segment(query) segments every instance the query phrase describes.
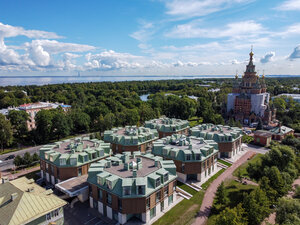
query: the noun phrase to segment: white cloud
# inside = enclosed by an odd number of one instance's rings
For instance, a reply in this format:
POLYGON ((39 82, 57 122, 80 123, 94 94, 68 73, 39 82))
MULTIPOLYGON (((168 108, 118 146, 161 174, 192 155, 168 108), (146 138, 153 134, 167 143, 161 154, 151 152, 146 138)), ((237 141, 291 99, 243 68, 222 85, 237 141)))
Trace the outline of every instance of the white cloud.
POLYGON ((299 45, 295 47, 293 52, 292 52, 288 58, 291 60, 298 59, 300 58, 300 43, 299 45))
POLYGON ((276 9, 282 11, 300 11, 300 0, 289 0, 285 1, 280 5, 275 8, 276 9))
POLYGON ((166 13, 172 16, 176 16, 182 18, 190 18, 198 16, 203 16, 216 12, 226 9, 230 7, 235 4, 243 4, 251 2, 251 0, 166 0, 165 3, 167 9, 166 13))
POLYGON ((2 36, 2 38, 5 38, 20 36, 25 36, 29 38, 44 38, 53 39, 62 38, 62 36, 60 36, 53 32, 42 31, 38 30, 27 30, 22 27, 18 27, 5 24, 4 24, 0 22, 0 41, 2 36))
POLYGON ((141 42, 145 42, 149 40, 150 37, 153 33, 152 28, 153 30, 154 26, 153 23, 147 22, 142 20, 140 21, 139 22, 140 25, 139 30, 138 30, 129 35, 131 37, 141 42))
POLYGON ((33 44, 35 45, 31 45, 31 47, 29 49, 30 56, 35 64, 38 66, 48 66, 50 63, 51 58, 49 53, 48 52, 44 50, 42 46, 37 44, 33 44))
POLYGON ((37 45, 42 46, 44 50, 52 54, 54 54, 66 52, 85 52, 93 50, 95 50, 95 48, 94 46, 78 44, 73 43, 69 43, 59 42, 55 40, 50 40, 44 39, 42 40, 32 40, 32 42, 31 43, 27 42, 24 44, 25 48, 35 45, 37 45))
POLYGON ((198 24, 198 20, 197 20, 190 23, 178 25, 170 32, 166 34, 167 37, 176 38, 220 38, 229 37, 237 39, 244 37, 255 37, 258 35, 266 32, 262 25, 251 20, 232 23, 225 25, 225 27, 213 28, 203 28, 198 24))
POLYGON ((276 52, 269 52, 265 54, 265 56, 260 59, 260 62, 263 63, 267 63, 273 61, 274 61, 275 53, 276 52))

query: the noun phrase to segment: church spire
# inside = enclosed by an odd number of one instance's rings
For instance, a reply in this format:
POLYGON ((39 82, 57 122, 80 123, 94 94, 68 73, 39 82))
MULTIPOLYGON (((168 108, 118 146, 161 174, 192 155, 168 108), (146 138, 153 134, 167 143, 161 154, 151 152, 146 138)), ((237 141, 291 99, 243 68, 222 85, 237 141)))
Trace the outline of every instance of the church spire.
POLYGON ((254 56, 253 50, 253 46, 251 46, 251 52, 249 53, 250 57, 250 59, 246 69, 246 73, 256 73, 255 70, 255 65, 253 63, 253 54, 254 56))

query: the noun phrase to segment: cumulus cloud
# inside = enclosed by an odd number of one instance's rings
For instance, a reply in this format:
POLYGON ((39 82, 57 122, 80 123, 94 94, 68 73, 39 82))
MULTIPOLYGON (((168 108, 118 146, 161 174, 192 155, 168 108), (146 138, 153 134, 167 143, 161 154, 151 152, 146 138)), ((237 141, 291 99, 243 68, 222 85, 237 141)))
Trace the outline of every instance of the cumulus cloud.
POLYGON ((189 18, 199 16, 203 16, 216 12, 223 10, 237 4, 243 4, 251 2, 251 0, 166 0, 165 3, 167 10, 167 14, 181 18, 189 18))
POLYGON ((263 63, 267 63, 273 61, 275 56, 275 52, 269 52, 265 54, 265 56, 260 59, 260 62, 263 63))
POLYGON ((198 19, 190 23, 178 25, 168 33, 166 33, 166 37, 177 38, 220 38, 229 37, 233 38, 250 37, 254 37, 265 32, 265 30, 262 25, 251 20, 247 21, 242 21, 228 24, 224 27, 216 28, 204 28, 200 27, 198 19))
POLYGON ((175 67, 197 67, 203 65, 211 65, 211 63, 207 62, 199 62, 201 63, 193 62, 186 62, 178 61, 174 63, 171 64, 175 67))
POLYGON ((300 43, 299 45, 295 47, 293 52, 292 52, 288 58, 289 59, 291 60, 298 59, 300 58, 300 43))
POLYGON ((289 0, 285 1, 281 4, 274 9, 276 9, 282 11, 300 11, 300 0, 289 0))

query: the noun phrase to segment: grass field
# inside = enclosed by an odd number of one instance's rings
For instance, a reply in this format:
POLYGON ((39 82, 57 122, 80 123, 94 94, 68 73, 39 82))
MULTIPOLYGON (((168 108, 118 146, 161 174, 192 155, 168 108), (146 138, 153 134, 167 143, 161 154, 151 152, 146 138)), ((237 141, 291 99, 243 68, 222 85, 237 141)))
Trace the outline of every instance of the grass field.
POLYGON ((197 192, 197 191, 183 183, 179 181, 177 181, 177 186, 187 192, 191 194, 192 195, 196 194, 197 192))
POLYGON ((219 159, 218 159, 218 162, 223 164, 229 167, 233 164, 230 163, 223 160, 219 159))
MULTIPOLYGON (((201 206, 205 191, 201 190, 201 191, 195 193, 192 198, 189 199, 191 200, 184 199, 170 210, 163 216, 152 225, 176 225, 189 224, 195 217, 199 211, 201 206)), ((205 190, 212 182, 215 179, 222 173, 226 170, 225 169, 221 169, 220 171, 210 178, 207 182, 202 185, 202 188, 205 190)), ((178 186, 182 188, 184 186, 180 186, 181 182, 177 182, 180 184, 178 186)))
POLYGON ((247 172, 247 168, 250 162, 253 163, 254 163, 258 161, 262 159, 260 158, 264 155, 262 154, 256 154, 253 158, 249 160, 236 169, 233 173, 234 176, 238 176, 238 171, 240 168, 241 172, 241 175, 245 177, 249 177, 249 176, 247 172))

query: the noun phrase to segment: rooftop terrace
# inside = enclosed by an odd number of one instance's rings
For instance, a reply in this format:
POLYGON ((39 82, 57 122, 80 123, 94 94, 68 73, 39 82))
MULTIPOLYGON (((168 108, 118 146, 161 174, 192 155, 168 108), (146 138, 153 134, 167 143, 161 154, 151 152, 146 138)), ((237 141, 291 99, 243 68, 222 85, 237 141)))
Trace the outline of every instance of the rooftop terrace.
POLYGON ((218 152, 218 144, 212 140, 208 140, 206 141, 202 138, 191 137, 187 137, 184 135, 180 135, 176 134, 159 140, 154 142, 152 152, 153 154, 169 158, 176 160, 188 162, 189 161, 202 161, 214 154, 218 152))
POLYGON ((110 148, 110 144, 97 139, 89 139, 89 137, 79 138, 69 139, 51 144, 45 145, 40 149, 40 158, 50 162, 58 166, 78 166, 84 164, 110 156, 112 153, 110 148))
POLYGON ((145 122, 145 127, 147 127, 153 129, 157 129, 158 131, 165 132, 176 132, 184 129, 189 128, 189 122, 186 120, 177 119, 173 118, 161 117, 162 118, 150 120, 145 122))
POLYGON ((133 146, 142 144, 151 141, 158 139, 158 134, 157 130, 143 127, 129 126, 124 127, 126 128, 119 127, 121 128, 114 128, 110 130, 104 132, 104 141, 117 144, 126 145, 126 146, 133 145, 133 146))
POLYGON ((208 124, 202 124, 195 127, 191 128, 191 136, 200 137, 205 139, 206 140, 213 140, 216 142, 232 142, 236 140, 237 139, 242 137, 242 131, 240 128, 220 125, 208 124))

